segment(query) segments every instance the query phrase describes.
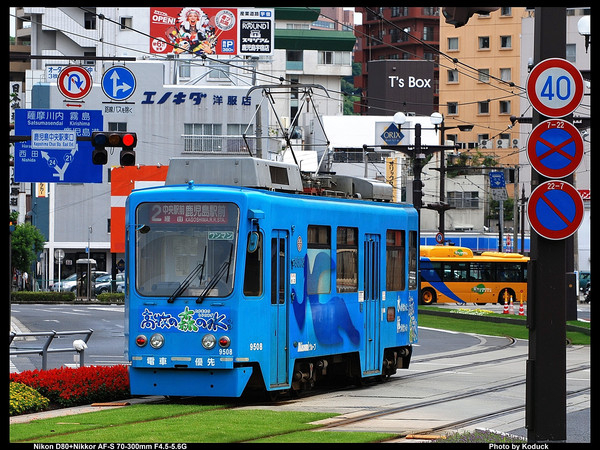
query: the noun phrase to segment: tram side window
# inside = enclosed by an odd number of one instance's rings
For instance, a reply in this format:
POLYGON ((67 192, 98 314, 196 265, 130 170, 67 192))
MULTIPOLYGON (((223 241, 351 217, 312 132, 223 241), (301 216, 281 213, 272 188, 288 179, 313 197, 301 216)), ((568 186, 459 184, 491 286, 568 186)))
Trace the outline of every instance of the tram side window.
MULTIPOLYGON (((258 233, 258 244, 254 251, 250 252, 247 248, 246 255, 246 260, 244 276, 244 285, 243 287, 244 295, 249 296, 259 296, 262 294, 263 286, 263 271, 262 260, 263 262, 262 253, 263 249, 262 240, 262 233, 258 233)), ((248 239, 250 239, 250 235, 249 233, 248 239)))
POLYGON ((336 272, 336 290, 338 293, 349 292, 358 292, 358 229, 349 227, 337 227, 336 272))
POLYGON ((329 226, 309 225, 307 235, 307 256, 308 260, 307 289, 307 294, 326 294, 331 292, 331 231, 329 226))
POLYGON ((397 291, 404 290, 405 284, 405 235, 403 230, 387 230, 386 235, 386 290, 391 291, 397 291))

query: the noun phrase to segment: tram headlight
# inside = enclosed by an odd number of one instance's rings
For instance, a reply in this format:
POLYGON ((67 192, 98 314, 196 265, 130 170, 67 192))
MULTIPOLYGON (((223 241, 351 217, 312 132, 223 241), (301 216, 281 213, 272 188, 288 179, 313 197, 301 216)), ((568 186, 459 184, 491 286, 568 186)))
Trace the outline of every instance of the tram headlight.
POLYGON ((205 349, 210 350, 214 348, 216 344, 216 339, 214 335, 210 334, 205 334, 202 338, 201 344, 205 349))
POLYGON ((147 343, 147 339, 145 335, 138 335, 135 340, 136 344, 140 347, 144 347, 147 343))
POLYGON ((164 344, 164 336, 158 333, 156 333, 151 336, 150 340, 150 344, 152 348, 157 349, 161 348, 164 344))

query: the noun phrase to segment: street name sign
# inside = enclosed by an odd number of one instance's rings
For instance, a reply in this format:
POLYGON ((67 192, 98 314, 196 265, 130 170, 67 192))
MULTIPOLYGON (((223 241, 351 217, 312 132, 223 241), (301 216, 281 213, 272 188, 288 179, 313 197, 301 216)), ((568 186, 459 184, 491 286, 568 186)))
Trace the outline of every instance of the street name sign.
POLYGON ((542 115, 552 118, 559 118, 571 114, 579 105, 583 99, 584 91, 583 77, 578 69, 567 60, 559 58, 550 58, 542 61, 535 66, 528 75, 526 90, 529 99, 533 107, 542 115))
POLYGON ((532 228, 541 236, 553 240, 564 239, 572 235, 579 227, 583 219, 584 211, 584 205, 580 194, 572 185, 563 181, 554 180, 542 183, 531 193, 527 207, 528 219, 532 228))
POLYGON ((30 141, 15 142, 14 177, 16 182, 53 182, 76 183, 102 183, 102 166, 93 164, 91 154, 93 150, 91 141, 76 140, 73 146, 73 132, 79 138, 91 137, 92 131, 103 130, 103 119, 102 112, 98 110, 25 109, 16 109, 15 114, 15 136, 33 136, 30 141))
POLYGON ((549 178, 563 178, 574 172, 582 161, 584 150, 583 138, 575 126, 565 120, 555 119, 542 122, 533 129, 527 141, 527 155, 530 163, 535 170, 542 175, 549 178))

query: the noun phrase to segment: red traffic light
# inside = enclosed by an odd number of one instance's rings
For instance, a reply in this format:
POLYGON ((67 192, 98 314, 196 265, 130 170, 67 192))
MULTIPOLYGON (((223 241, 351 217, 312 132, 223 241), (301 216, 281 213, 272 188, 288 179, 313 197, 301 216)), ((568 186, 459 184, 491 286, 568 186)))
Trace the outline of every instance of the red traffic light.
POLYGON ((123 145, 127 147, 134 147, 136 144, 137 139, 135 134, 129 133, 124 135, 123 134, 122 141, 123 145))
POLYGON ((135 165, 135 153, 133 149, 137 144, 137 137, 136 133, 126 132, 110 132, 99 131, 92 133, 91 141, 94 148, 92 155, 92 163, 99 165, 107 164, 108 159, 108 155, 104 147, 118 147, 122 149, 120 155, 120 163, 124 166, 135 165))
POLYGON ((111 147, 132 148, 136 146, 137 142, 137 137, 136 133, 126 132, 108 132, 100 131, 92 133, 92 145, 95 147, 111 147))

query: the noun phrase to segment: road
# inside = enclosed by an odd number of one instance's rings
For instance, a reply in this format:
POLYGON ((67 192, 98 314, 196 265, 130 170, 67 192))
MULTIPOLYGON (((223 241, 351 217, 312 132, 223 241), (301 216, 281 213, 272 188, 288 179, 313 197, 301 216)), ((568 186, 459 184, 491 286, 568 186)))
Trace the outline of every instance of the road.
MULTIPOLYGON (((93 329, 93 332, 87 344, 88 348, 85 352, 85 365, 109 365, 122 364, 126 362, 124 355, 124 307, 120 305, 66 305, 62 304, 46 305, 13 304, 11 308, 13 331, 31 332, 50 331, 69 331, 93 329)), ((31 355, 25 355, 11 358, 11 371, 23 371, 37 368, 41 370, 41 356, 31 355)), ((48 359, 48 369, 59 367, 63 365, 78 366, 74 359, 75 353, 50 353, 48 359)), ((79 336, 66 336, 56 339, 49 348, 65 348, 71 346, 73 340, 82 338, 79 336)), ((12 347, 21 349, 30 348, 39 348, 45 341, 45 337, 42 341, 24 340, 14 341, 12 347)))
MULTIPOLYGON (((13 331, 31 332, 46 331, 68 331, 90 329, 94 331, 89 341, 85 356, 85 365, 111 365, 125 363, 124 352, 124 307, 120 305, 63 305, 39 305, 15 304, 10 307, 13 320, 13 331)), ((445 352, 470 345, 467 337, 453 336, 448 339, 428 339, 429 331, 421 330, 419 344, 415 349, 415 354, 437 353, 443 344, 445 352)), ((41 357, 33 355, 11 357, 11 371, 20 371, 41 368, 41 357)), ((65 364, 75 364, 74 353, 55 353, 49 355, 48 368, 60 367, 65 364)), ((590 304, 578 303, 578 317, 582 320, 590 320, 590 304)), ((66 347, 80 336, 68 336, 60 339, 55 347, 66 347)), ((465 308, 482 308, 501 313, 503 307, 499 305, 476 306, 469 304, 465 308)), ((31 347, 38 347, 42 344, 31 341, 15 341, 14 345, 20 348, 31 347)), ((457 305, 441 304, 436 306, 451 308, 457 305)))
MULTIPOLYGON (((525 395, 526 383, 525 368, 528 352, 528 341, 514 341, 508 338, 465 334, 429 329, 420 327, 419 342, 415 345, 410 368, 399 371, 386 382, 313 391, 297 399, 285 398, 275 404, 259 406, 254 404, 240 407, 253 408, 260 407, 292 410, 338 412, 339 416, 326 423, 330 429, 338 431, 357 431, 362 430, 390 432, 400 436, 429 434, 442 435, 446 432, 485 428, 526 437, 525 420, 525 395)), ((123 306, 79 305, 12 305, 12 315, 16 323, 32 331, 94 329, 86 355, 86 364, 110 365, 124 363, 123 306)), ((568 346, 567 351, 567 442, 590 442, 590 346, 568 346)), ((41 357, 11 357, 12 369, 21 371, 41 366, 41 357)), ((61 360, 72 359, 72 354, 56 354, 51 356, 49 368, 61 366, 61 360)), ((402 437, 396 441, 416 442, 402 437)), ((589 313, 590 305, 580 305, 589 313)))

